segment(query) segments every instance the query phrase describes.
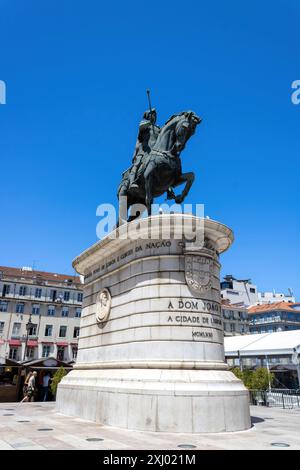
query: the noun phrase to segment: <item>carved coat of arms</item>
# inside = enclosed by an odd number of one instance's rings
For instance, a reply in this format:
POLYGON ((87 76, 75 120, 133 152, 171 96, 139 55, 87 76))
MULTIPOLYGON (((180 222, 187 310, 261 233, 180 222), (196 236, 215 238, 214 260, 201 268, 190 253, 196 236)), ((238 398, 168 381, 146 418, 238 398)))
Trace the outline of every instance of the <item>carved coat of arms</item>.
POLYGON ((212 286, 213 261, 209 257, 196 254, 185 254, 185 275, 186 281, 189 287, 199 294, 202 294, 209 290, 212 286))

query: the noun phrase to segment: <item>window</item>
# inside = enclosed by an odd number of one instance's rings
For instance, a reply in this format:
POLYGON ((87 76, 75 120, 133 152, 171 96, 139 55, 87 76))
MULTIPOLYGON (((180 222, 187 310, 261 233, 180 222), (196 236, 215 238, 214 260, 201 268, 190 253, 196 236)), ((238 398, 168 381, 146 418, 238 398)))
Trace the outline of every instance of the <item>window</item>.
POLYGON ((65 306, 62 310, 61 315, 63 317, 68 317, 69 313, 69 309, 66 307, 65 306))
POLYGON ((53 300, 51 301, 55 301, 56 300, 56 296, 57 292, 56 290, 51 290, 50 293, 50 298, 53 300))
POLYGON ((49 305, 48 308, 48 313, 47 311, 48 316, 54 316, 55 314, 55 306, 51 305, 49 305))
POLYGON ((24 309, 25 305, 24 303, 17 303, 16 306, 16 313, 22 313, 20 314, 24 313, 24 309))
POLYGON ((64 359, 65 348, 60 346, 60 347, 57 348, 57 359, 61 361, 65 360, 64 359))
POLYGON ((40 305, 38 304, 33 304, 32 307, 32 314, 35 315, 39 315, 40 311, 40 305))
POLYGON ((2 296, 4 297, 10 293, 10 286, 9 284, 5 284, 3 285, 2 296))
POLYGON ((59 335, 59 337, 66 337, 67 326, 60 326, 59 335))
POLYGON ((254 293, 257 291, 255 290, 257 289, 253 288, 248 289, 250 290, 250 293, 254 293))
POLYGON ((70 299, 70 292, 68 291, 64 291, 64 301, 69 301, 70 299))
POLYGON ((20 334, 21 327, 21 323, 14 323, 13 326, 12 332, 12 336, 19 336, 20 334))
POLYGON ((42 353, 42 357, 49 357, 51 350, 51 346, 49 345, 43 345, 42 353))
POLYGON ((232 323, 230 325, 230 330, 231 332, 235 332, 235 325, 236 324, 232 323))
POLYGON ((42 289, 40 288, 36 288, 35 291, 35 297, 37 298, 41 298, 42 294, 42 289))
POLYGON ((4 330, 4 328, 5 322, 0 322, 0 334, 2 334, 4 330))
POLYGON ((80 308, 76 308, 75 312, 75 316, 76 318, 80 318, 81 316, 81 309, 80 308))
POLYGON ((34 359, 34 347, 28 347, 27 349, 27 353, 26 355, 28 359, 34 359))
POLYGON ((46 325, 45 330, 45 336, 52 336, 53 325, 46 325))
POLYGON ((72 348, 72 359, 75 360, 77 358, 78 348, 74 346, 72 348))
POLYGON ((247 320, 248 316, 247 312, 241 312, 241 317, 243 320, 247 320))
POLYGON ((74 338, 78 338, 79 336, 79 332, 80 328, 78 327, 74 327, 73 339, 74 338))
POLYGON ((28 335, 31 336, 36 336, 37 332, 37 326, 35 323, 28 331, 28 335))
POLYGON ((225 282, 221 282, 221 288, 222 290, 227 289, 233 289, 233 282, 231 281, 223 281, 225 282))
POLYGON ((82 302, 83 298, 83 293, 78 293, 77 296, 77 300, 78 302, 82 302))
POLYGON ((19 291, 19 295, 21 296, 25 296, 27 291, 27 287, 25 286, 20 286, 19 291))
POLYGON ((223 316, 225 319, 229 319, 230 318, 230 314, 228 310, 223 310, 223 316))
POLYGON ((7 312, 8 306, 8 302, 6 301, 1 301, 0 304, 0 312, 7 312))
POLYGON ((9 351, 9 359, 17 360, 18 358, 18 348, 10 348, 9 351))

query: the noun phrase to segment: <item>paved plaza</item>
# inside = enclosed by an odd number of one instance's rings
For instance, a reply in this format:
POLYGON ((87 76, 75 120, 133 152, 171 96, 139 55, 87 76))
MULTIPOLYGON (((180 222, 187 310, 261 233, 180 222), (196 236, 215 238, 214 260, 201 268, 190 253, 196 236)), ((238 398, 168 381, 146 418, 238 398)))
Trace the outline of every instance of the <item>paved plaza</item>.
POLYGON ((128 450, 137 449, 179 450, 181 445, 194 445, 196 450, 263 449, 267 450, 278 449, 300 449, 300 409, 285 409, 251 406, 252 428, 247 431, 232 433, 208 434, 177 434, 131 431, 110 427, 79 419, 64 416, 55 411, 55 402, 41 403, 37 402, 20 404, 14 403, 0 403, 0 450, 10 450, 14 449, 25 450, 33 449, 73 450, 77 449, 95 450, 128 450), (272 443, 278 444, 288 444, 290 447, 273 446, 272 443))

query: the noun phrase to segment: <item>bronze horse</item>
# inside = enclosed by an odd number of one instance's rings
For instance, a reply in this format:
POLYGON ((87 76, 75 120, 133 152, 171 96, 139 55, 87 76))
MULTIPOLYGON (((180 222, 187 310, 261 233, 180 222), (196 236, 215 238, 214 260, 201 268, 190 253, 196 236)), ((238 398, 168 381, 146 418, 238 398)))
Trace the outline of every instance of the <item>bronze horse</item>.
MULTIPOLYGON (((183 202, 189 191, 193 183, 195 177, 193 172, 182 173, 180 154, 185 147, 187 141, 194 133, 197 125, 201 122, 201 118, 191 111, 187 111, 172 116, 161 129, 155 144, 149 154, 145 154, 137 175, 137 184, 139 189, 132 190, 129 188, 128 169, 124 174, 118 189, 118 198, 120 203, 119 214, 124 214, 124 209, 121 205, 122 197, 127 196, 126 215, 129 208, 134 204, 141 204, 147 207, 148 215, 151 215, 151 207, 154 197, 158 197, 167 192, 168 199, 174 199, 179 204, 183 202), (180 195, 175 195, 172 188, 174 188, 185 183, 185 187, 180 195)), ((137 212, 137 214, 129 216, 128 222, 136 218, 141 214, 137 212)), ((125 222, 120 215, 119 223, 125 222)))

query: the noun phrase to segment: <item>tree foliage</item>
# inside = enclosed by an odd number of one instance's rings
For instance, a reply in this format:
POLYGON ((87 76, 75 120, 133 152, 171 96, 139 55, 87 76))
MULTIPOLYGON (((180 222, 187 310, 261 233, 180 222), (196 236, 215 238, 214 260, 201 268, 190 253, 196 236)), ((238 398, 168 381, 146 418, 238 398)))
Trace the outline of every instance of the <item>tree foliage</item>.
POLYGON ((60 382, 62 379, 67 373, 63 366, 61 366, 56 372, 53 377, 52 379, 51 386, 50 384, 52 394, 55 396, 57 391, 57 387, 60 382))
POLYGON ((269 383, 271 386, 274 381, 274 374, 270 373, 267 369, 262 367, 255 370, 244 369, 242 372, 237 366, 231 370, 244 384, 248 389, 265 390, 269 389, 269 383))

